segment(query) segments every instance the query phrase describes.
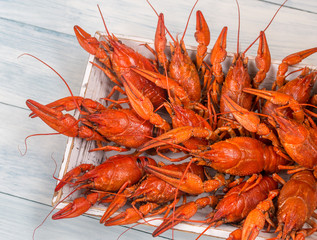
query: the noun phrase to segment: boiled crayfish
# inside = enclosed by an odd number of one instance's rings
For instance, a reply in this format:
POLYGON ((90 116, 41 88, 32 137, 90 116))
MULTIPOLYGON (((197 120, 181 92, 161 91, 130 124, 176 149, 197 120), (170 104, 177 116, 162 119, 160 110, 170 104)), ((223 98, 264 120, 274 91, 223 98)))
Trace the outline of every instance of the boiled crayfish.
POLYGON ((81 164, 67 173, 56 187, 54 191, 58 191, 66 184, 74 180, 73 186, 80 186, 75 190, 84 189, 98 190, 98 192, 91 192, 85 197, 78 198, 64 208, 53 215, 52 218, 55 219, 69 218, 76 217, 84 213, 93 205, 97 202, 102 200, 105 197, 109 195, 109 192, 113 192, 122 191, 126 188, 136 184, 145 174, 144 167, 147 165, 156 165, 156 163, 153 159, 146 157, 139 157, 131 155, 116 155, 109 158, 100 165, 94 166, 91 164, 81 164))

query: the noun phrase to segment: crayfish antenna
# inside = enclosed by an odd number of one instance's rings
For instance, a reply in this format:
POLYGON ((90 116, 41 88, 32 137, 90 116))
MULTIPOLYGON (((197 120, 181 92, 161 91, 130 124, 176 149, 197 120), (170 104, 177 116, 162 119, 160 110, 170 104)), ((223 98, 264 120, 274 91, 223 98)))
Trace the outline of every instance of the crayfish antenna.
POLYGON ((40 224, 34 229, 32 237, 33 240, 35 239, 35 234, 37 230, 38 229, 44 224, 47 219, 51 214, 57 207, 57 206, 65 200, 80 188, 76 188, 72 191, 61 200, 54 206, 53 206, 52 210, 51 210, 40 224))
POLYGON ((106 23, 102 13, 100 8, 98 3, 97 5, 98 9, 102 19, 105 29, 109 37, 111 37, 110 31, 109 33, 107 26, 106 25, 106 23))
MULTIPOLYGON (((80 108, 76 100, 76 98, 73 94, 71 89, 67 82, 54 68, 39 58, 31 54, 27 53, 22 53, 18 58, 22 57, 23 56, 29 56, 35 59, 43 64, 49 68, 55 73, 59 76, 59 77, 64 83, 68 90, 75 105, 77 109, 80 113, 83 113, 80 108)), ((60 133, 48 133, 44 134, 33 134, 26 137, 24 142, 25 144, 25 152, 23 153, 19 150, 22 156, 24 156, 27 152, 27 142, 26 144, 27 139, 34 136, 51 135, 62 134, 60 133)), ((37 115, 35 115, 31 113, 30 117, 34 117, 37 115)), ((30 103, 30 100, 27 100, 26 103, 29 107, 28 103, 30 103)), ((35 102, 34 100, 33 103, 35 102)))
POLYGON ((288 0, 285 0, 280 6, 274 14, 270 21, 265 28, 260 34, 249 46, 243 53, 244 54, 248 51, 261 36, 261 33, 263 32, 264 33, 268 28, 271 24, 276 16, 280 10, 285 4, 288 0))
POLYGON ((186 33, 188 27, 189 21, 193 11, 197 4, 199 0, 196 0, 196 1, 192 8, 188 17, 184 32, 180 41, 181 42, 183 42, 184 37, 186 33))
POLYGON ((238 0, 235 0, 236 2, 238 14, 238 25, 237 40, 237 56, 239 53, 239 47, 240 41, 239 43, 240 33, 240 23, 241 25, 240 20, 241 22, 240 17, 240 9, 239 5, 238 0))
MULTIPOLYGON (((153 6, 149 1, 150 0, 146 0, 147 2, 153 10, 158 17, 160 17, 160 16, 153 6)), ((164 23, 164 25, 165 29, 168 34, 174 43, 177 41, 173 38, 172 34, 168 31, 168 30, 165 25, 164 23)), ((164 17, 163 20, 164 22, 164 17)))
POLYGON ((60 77, 61 80, 63 81, 67 88, 71 96, 73 97, 74 101, 75 104, 79 112, 82 113, 82 112, 72 92, 70 87, 66 81, 55 69, 45 62, 39 58, 33 55, 26 53, 23 54, 18 57, 25 56, 29 56, 36 59, 37 60, 49 68, 60 77))

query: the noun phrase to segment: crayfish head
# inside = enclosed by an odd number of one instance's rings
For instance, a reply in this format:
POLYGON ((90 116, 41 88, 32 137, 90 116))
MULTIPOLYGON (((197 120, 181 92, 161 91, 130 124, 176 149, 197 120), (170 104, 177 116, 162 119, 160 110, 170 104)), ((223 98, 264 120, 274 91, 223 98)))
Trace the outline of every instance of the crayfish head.
POLYGON ((170 43, 170 48, 172 55, 171 62, 180 62, 184 61, 184 59, 188 58, 188 54, 186 48, 186 47, 183 40, 181 40, 179 41, 176 37, 176 41, 174 43, 170 43))
POLYGON ((287 200, 279 209, 277 214, 278 218, 279 225, 283 225, 282 235, 284 240, 290 233, 294 230, 302 229, 301 228, 305 222, 305 221, 307 214, 307 210, 306 205, 301 198, 293 197, 287 200), (299 211, 297 210, 302 209, 299 211))
POLYGON ((301 74, 295 79, 287 83, 277 91, 287 94, 291 96, 297 101, 300 103, 307 103, 310 98, 313 87, 316 80, 317 74, 317 72, 315 71, 310 72, 310 69, 306 67, 307 68, 304 68, 301 74))
POLYGON ((157 166, 157 164, 155 160, 151 158, 144 156, 140 156, 142 157, 137 157, 137 162, 140 166, 142 169, 149 165, 156 166, 157 166))
POLYGON ((304 141, 307 137, 308 133, 308 130, 304 125, 297 122, 291 119, 288 119, 282 116, 274 115, 273 118, 269 119, 269 121, 276 129, 280 138, 281 142, 292 144, 297 144, 304 141))
POLYGON ((234 55, 232 63, 232 66, 235 66, 239 68, 247 68, 248 60, 247 56, 246 58, 244 53, 238 53, 234 54, 234 55))

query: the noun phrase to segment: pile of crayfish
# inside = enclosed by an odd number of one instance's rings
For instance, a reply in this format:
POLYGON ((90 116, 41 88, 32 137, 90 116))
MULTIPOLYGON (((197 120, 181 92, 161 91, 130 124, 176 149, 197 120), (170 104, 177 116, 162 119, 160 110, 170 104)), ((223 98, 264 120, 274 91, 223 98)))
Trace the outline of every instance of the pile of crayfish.
POLYGON ((210 42, 210 34, 208 26, 201 11, 197 11, 195 39, 198 43, 195 59, 190 58, 183 40, 185 32, 180 40, 173 38, 164 23, 164 14, 159 14, 153 49, 150 45, 143 46, 153 53, 153 58, 147 58, 126 45, 107 30, 103 40, 93 37, 79 26, 75 26, 74 30, 79 43, 88 53, 94 55, 99 64, 91 63, 116 84, 109 95, 104 97, 106 104, 79 96, 70 96, 45 105, 32 100, 25 101, 31 112, 31 117, 39 117, 53 129, 64 135, 96 142, 95 148, 89 151, 121 152, 108 158, 100 165, 82 164, 67 172, 57 185, 55 191, 61 191, 68 184, 76 190, 83 190, 80 196, 53 215, 53 219, 73 218, 83 214, 97 203, 108 206, 99 222, 107 226, 131 224, 145 218, 160 215, 163 223, 152 233, 157 236, 181 222, 190 221, 197 211, 206 207, 212 208, 205 219, 200 219, 209 227, 229 223, 240 226, 227 239, 255 239, 266 224, 269 231, 277 233, 275 239, 304 239, 317 231, 316 215, 317 201, 317 132, 315 107, 317 102, 313 89, 317 76, 317 71, 306 67, 301 68, 297 77, 293 71, 288 78, 288 67, 297 64, 310 55, 317 52, 317 47, 291 54, 283 59, 279 67, 271 90, 260 88, 271 66, 271 58, 264 30, 259 33, 258 55, 255 60, 258 71, 254 76, 249 73, 246 51, 241 53, 238 46, 228 71, 224 73, 222 65, 227 56, 226 47, 227 26, 223 28, 209 55, 206 50, 210 42), (63 111, 77 110, 80 114, 79 120, 63 111), (166 54, 167 34, 171 37, 170 55, 166 54), (117 90, 123 97, 119 99, 112 98, 117 90), (165 164, 155 160, 166 159, 165 164), (189 202, 190 196, 195 196, 195 200, 189 202), (281 172, 288 177, 280 177, 281 172))

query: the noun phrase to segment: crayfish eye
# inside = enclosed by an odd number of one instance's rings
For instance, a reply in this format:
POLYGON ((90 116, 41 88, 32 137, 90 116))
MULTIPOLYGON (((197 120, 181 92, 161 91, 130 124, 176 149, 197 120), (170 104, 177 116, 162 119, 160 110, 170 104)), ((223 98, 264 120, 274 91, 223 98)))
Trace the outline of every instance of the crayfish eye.
POLYGON ((142 160, 141 162, 140 158, 137 158, 136 162, 137 162, 138 167, 142 168, 142 160))

